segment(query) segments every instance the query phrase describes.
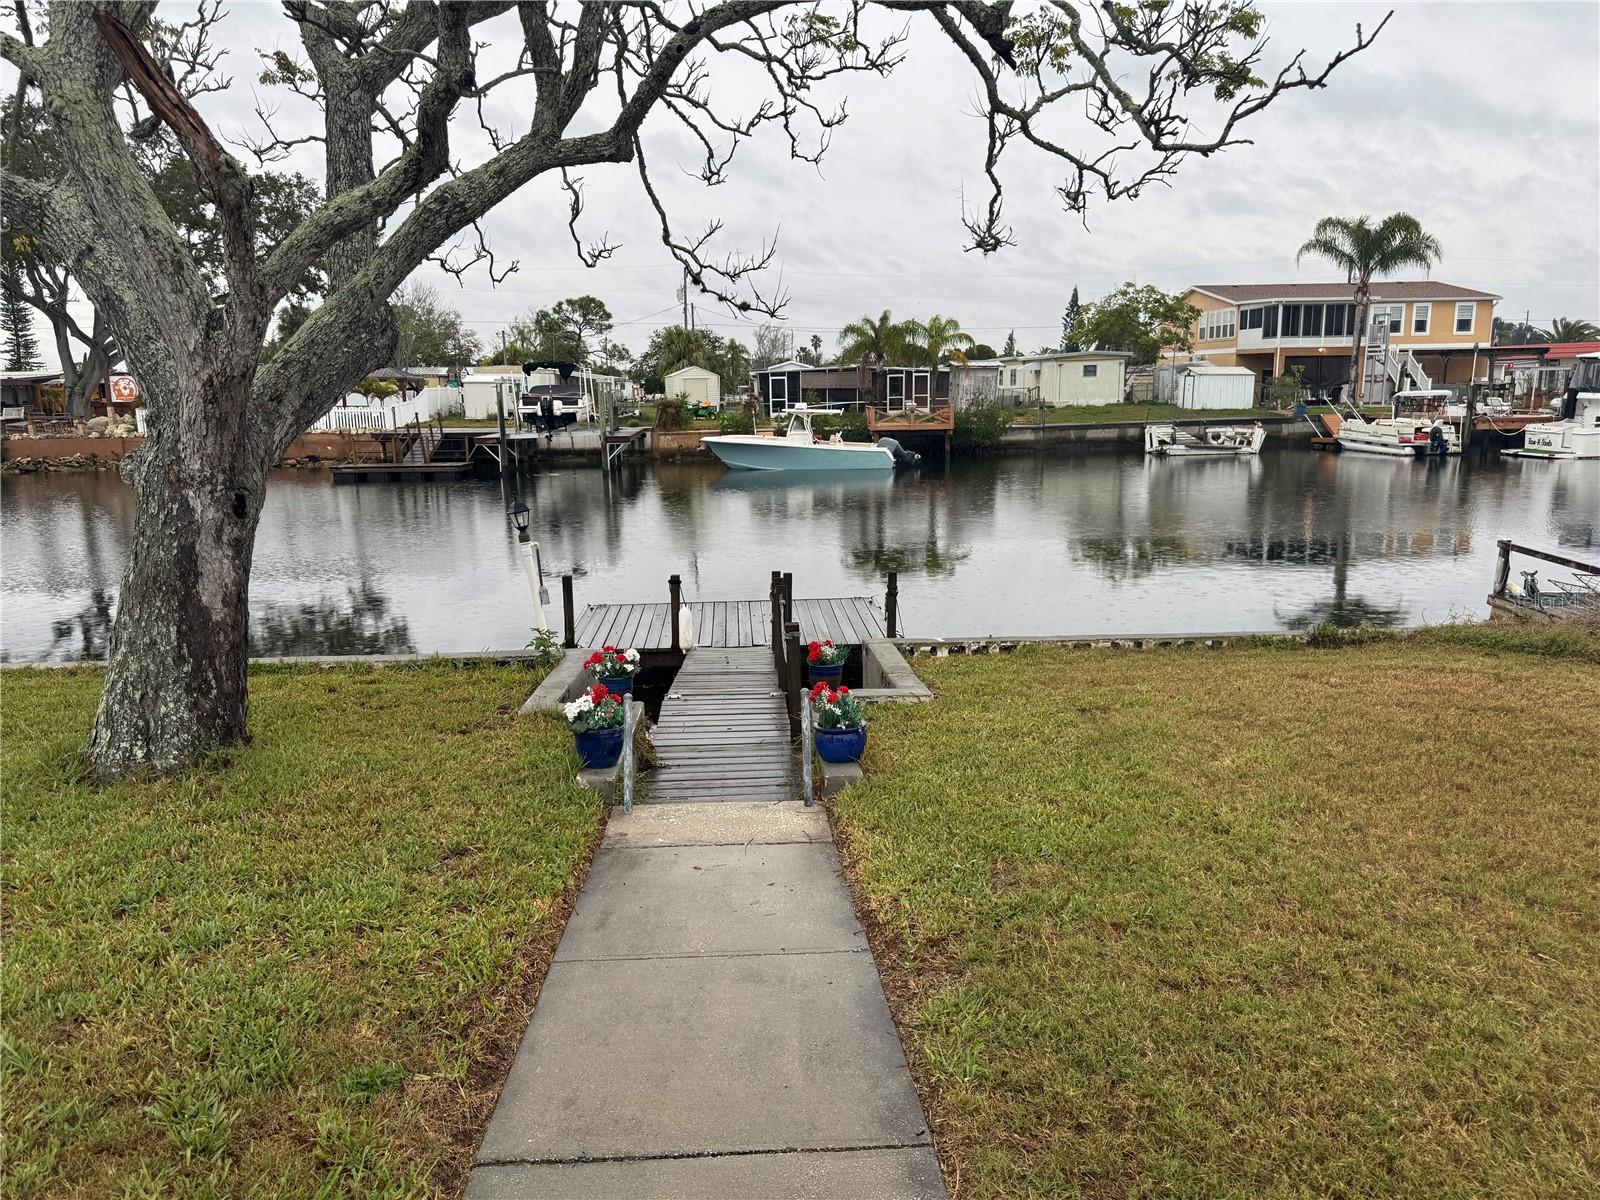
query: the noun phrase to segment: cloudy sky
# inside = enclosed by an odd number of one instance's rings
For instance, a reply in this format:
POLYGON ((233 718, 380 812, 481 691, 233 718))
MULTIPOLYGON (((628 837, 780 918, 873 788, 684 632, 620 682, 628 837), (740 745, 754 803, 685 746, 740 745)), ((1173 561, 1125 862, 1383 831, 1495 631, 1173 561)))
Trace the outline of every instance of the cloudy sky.
MULTIPOLYGON (((774 129, 740 149, 727 184, 708 191, 694 177, 694 147, 676 127, 659 120, 649 127, 645 146, 661 191, 686 234, 713 215, 727 222, 718 244, 731 251, 778 239, 773 277, 791 296, 785 315, 799 342, 819 332, 830 349, 840 324, 866 312, 955 316, 977 339, 999 345, 1011 330, 1025 349, 1056 342, 1063 304, 1074 285, 1086 301, 1130 279, 1178 290, 1190 283, 1328 279, 1326 267, 1295 264, 1294 251, 1320 216, 1410 211, 1444 244, 1436 278, 1501 294, 1503 316, 1600 318, 1600 4, 1411 4, 1402 4, 1376 45, 1335 72, 1328 89, 1284 97, 1248 127, 1254 144, 1186 164, 1170 188, 1154 188, 1136 201, 1096 205, 1085 223, 1063 212, 1051 191, 1061 172, 1018 145, 1006 160, 1007 214, 1018 244, 986 258, 963 250, 960 195, 980 196, 983 138, 970 71, 927 17, 911 18, 907 59, 889 79, 853 78, 832 89, 851 111, 820 168, 790 161, 782 135, 774 129)), ((597 294, 618 318, 617 335, 638 350, 656 327, 678 321, 678 271, 668 258, 631 166, 590 170, 584 231, 621 243, 613 259, 591 271, 577 264, 565 228, 565 201, 555 186, 538 183, 495 212, 488 224, 497 253, 521 266, 499 289, 481 273, 460 286, 433 268, 417 273, 448 296, 489 346, 514 316, 573 294, 597 294)), ((234 88, 206 100, 205 113, 226 139, 251 131, 258 49, 297 49, 294 30, 273 4, 234 3, 224 30, 234 88)), ((1357 21, 1371 29, 1389 5, 1267 4, 1270 67, 1304 46, 1314 62, 1350 42, 1357 21)), ((702 299, 699 323, 748 341, 752 327, 702 299)), ((281 133, 309 130, 309 116, 289 102, 278 111, 281 133)), ((728 98, 754 97, 748 77, 712 75, 728 98)), ((494 24, 483 34, 511 46, 515 26, 494 24)), ((503 130, 516 123, 516 107, 507 101, 497 113, 503 130)), ((1083 123, 1066 121, 1061 136, 1085 138, 1083 123)), ((319 176, 315 153, 291 164, 319 176)), ((465 131, 459 146, 470 157, 475 142, 465 131)))

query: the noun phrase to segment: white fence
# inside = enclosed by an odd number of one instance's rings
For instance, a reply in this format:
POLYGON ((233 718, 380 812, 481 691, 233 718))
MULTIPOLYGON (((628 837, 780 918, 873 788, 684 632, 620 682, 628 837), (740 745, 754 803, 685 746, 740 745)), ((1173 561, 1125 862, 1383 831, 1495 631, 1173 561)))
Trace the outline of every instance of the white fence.
POLYGON ((380 400, 361 399, 363 403, 343 405, 333 408, 309 428, 316 432, 339 431, 369 431, 395 429, 418 421, 427 422, 436 417, 460 416, 464 400, 460 390, 446 387, 429 387, 406 400, 398 397, 380 400))

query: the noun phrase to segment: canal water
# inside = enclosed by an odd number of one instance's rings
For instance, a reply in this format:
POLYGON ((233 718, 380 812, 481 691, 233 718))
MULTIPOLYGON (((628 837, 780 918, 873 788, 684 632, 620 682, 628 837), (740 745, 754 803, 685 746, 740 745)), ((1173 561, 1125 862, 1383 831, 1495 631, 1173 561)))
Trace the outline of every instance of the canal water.
MULTIPOLYGON (((864 480, 725 472, 715 464, 628 465, 608 483, 589 466, 547 470, 522 480, 559 620, 559 574, 574 574, 578 604, 666 600, 668 575, 681 574, 688 599, 762 598, 772 568, 794 572, 796 595, 881 595, 886 571, 900 572, 902 627, 910 636, 937 637, 1294 630, 1324 621, 1405 625, 1482 618, 1501 536, 1590 557, 1600 545, 1600 464, 1502 460, 1419 463, 1284 448, 1242 461, 1150 461, 1139 455, 1025 456, 941 465, 864 480)), ((273 479, 258 537, 251 595, 255 652, 267 654, 506 650, 526 645, 534 618, 497 482, 333 484, 325 473, 294 471, 273 479)), ((12 661, 101 657, 132 530, 133 497, 114 475, 6 475, 0 493, 0 654, 12 661)))

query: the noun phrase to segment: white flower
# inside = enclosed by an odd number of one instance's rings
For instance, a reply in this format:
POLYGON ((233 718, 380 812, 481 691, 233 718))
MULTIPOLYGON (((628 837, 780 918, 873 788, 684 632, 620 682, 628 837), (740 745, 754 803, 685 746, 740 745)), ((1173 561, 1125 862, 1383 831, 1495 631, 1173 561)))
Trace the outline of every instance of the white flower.
POLYGON ((565 704, 563 710, 568 721, 574 721, 593 710, 594 706, 587 692, 574 700, 565 704))
POLYGON ((623 656, 624 660, 631 664, 639 662, 640 658, 639 652, 635 649, 630 648, 624 652, 623 656))

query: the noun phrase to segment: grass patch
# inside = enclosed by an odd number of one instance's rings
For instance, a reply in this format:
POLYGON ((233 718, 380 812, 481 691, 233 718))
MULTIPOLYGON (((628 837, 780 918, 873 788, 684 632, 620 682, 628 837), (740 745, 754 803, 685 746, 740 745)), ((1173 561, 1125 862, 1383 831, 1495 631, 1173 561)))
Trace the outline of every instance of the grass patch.
POLYGON ((1561 657, 1549 637, 1491 628, 1370 641, 1332 649, 1286 647, 1128 652, 1024 648, 1011 655, 916 660, 935 703, 875 709, 866 780, 837 799, 834 821, 935 1128, 944 1168, 957 1197, 1566 1197, 1600 1188, 1600 744, 1594 640, 1561 657))
POLYGON ((576 785, 570 739, 555 717, 513 718, 540 675, 522 667, 266 668, 252 671, 252 744, 182 776, 90 787, 81 748, 98 696, 101 672, 91 669, 3 673, 6 958, 3 977, 6 1192, 7 1196, 398 1197, 455 1192, 492 1103, 601 817, 599 800, 576 785))
POLYGON ((1013 410, 1016 414, 1014 425, 1038 425, 1042 416, 1044 424, 1077 424, 1111 422, 1161 422, 1175 420, 1246 419, 1283 416, 1278 410, 1249 408, 1240 409, 1196 410, 1182 408, 1176 405, 1115 403, 1100 405, 1075 405, 1053 408, 1023 407, 1013 410))

